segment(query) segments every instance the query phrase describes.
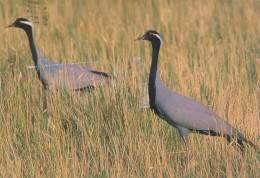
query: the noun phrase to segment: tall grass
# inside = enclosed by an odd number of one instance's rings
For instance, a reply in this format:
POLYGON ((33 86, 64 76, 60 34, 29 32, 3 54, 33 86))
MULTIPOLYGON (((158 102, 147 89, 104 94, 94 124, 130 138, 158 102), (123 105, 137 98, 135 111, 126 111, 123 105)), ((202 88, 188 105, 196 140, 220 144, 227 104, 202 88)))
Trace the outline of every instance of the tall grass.
MULTIPOLYGON (((149 69, 151 61, 151 48, 148 42, 133 42, 133 39, 142 34, 148 29, 155 29, 162 35, 164 42, 159 59, 159 69, 162 79, 166 85, 179 93, 193 98, 207 105, 254 143, 260 147, 259 90, 260 12, 260 3, 256 1, 196 0, 178 1, 159 0, 133 1, 110 0, 54 1, 46 0, 48 15, 48 25, 35 25, 35 40, 38 47, 45 57, 55 62, 82 62, 100 60, 99 64, 89 64, 90 67, 113 74, 120 80, 118 87, 111 89, 105 88, 82 94, 80 98, 72 98, 64 91, 45 91, 34 70, 26 68, 33 63, 27 38, 21 29, 0 29, 0 111, 1 115, 0 126, 0 175, 5 177, 26 176, 51 176, 140 177, 180 177, 185 176, 208 177, 259 177, 259 155, 252 148, 247 148, 244 154, 235 147, 228 144, 225 139, 194 134, 189 135, 191 152, 190 169, 186 169, 186 148, 177 130, 156 116, 148 109, 140 109, 139 105, 148 104, 147 88, 149 69)), ((25 16, 23 1, 0 1, 0 21, 3 26, 8 25, 19 17, 25 16)))

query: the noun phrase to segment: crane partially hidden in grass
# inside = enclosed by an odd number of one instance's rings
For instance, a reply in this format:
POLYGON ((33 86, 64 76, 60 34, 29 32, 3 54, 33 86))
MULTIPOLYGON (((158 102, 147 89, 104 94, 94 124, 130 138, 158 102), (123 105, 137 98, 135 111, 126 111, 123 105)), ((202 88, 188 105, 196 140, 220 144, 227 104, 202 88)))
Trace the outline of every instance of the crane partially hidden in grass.
POLYGON ((48 60, 44 58, 36 46, 33 37, 34 27, 33 23, 28 20, 24 18, 18 18, 14 23, 6 27, 7 28, 11 27, 15 27, 23 29, 26 33, 29 40, 29 43, 32 54, 33 59, 38 76, 45 88, 55 87, 53 88, 58 89, 66 89, 69 91, 75 91, 90 90, 96 87, 101 87, 105 86, 107 87, 111 85, 114 78, 108 74, 103 72, 98 71, 88 67, 75 64, 65 64, 55 63, 48 60))
POLYGON ((151 42, 152 46, 152 61, 149 78, 149 97, 150 107, 155 113, 157 115, 168 122, 171 125, 177 128, 180 134, 186 143, 188 142, 188 134, 192 132, 209 135, 216 136, 222 136, 226 137, 229 142, 233 139, 238 141, 237 142, 240 146, 241 150, 244 150, 244 143, 246 143, 253 147, 255 150, 259 152, 259 150, 252 142, 247 139, 233 127, 227 122, 222 119, 215 113, 207 107, 201 103, 197 101, 187 97, 179 94, 171 90, 164 85, 160 78, 158 71, 158 57, 160 48, 163 42, 161 36, 156 31, 152 30, 148 30, 143 36, 137 38, 136 40, 147 40, 151 42))

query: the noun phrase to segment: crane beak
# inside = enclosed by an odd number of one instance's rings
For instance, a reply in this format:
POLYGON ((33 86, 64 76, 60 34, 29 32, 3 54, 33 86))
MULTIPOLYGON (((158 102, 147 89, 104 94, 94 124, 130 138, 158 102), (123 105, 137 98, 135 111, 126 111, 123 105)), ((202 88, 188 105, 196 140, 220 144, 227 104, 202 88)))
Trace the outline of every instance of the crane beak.
POLYGON ((15 27, 14 23, 8 26, 3 27, 6 28, 15 27))
POLYGON ((134 41, 143 40, 144 38, 145 37, 141 36, 135 39, 134 40, 134 41))
POLYGON ((138 41, 140 37, 138 37, 134 39, 134 41, 138 41))

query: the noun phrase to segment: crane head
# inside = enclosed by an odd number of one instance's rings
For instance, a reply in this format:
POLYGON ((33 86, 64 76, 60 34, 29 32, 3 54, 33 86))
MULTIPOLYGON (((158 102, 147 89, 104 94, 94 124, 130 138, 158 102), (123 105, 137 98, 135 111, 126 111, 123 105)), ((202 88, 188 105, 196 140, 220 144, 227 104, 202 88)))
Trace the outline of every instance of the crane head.
POLYGON ((5 28, 14 27, 20 28, 26 30, 24 31, 28 31, 31 30, 33 34, 34 28, 34 27, 33 23, 28 20, 29 19, 23 18, 18 18, 15 22, 10 25, 5 27, 5 28))
POLYGON ((158 43, 159 41, 160 45, 163 43, 162 39, 159 34, 159 33, 153 30, 147 30, 144 34, 144 35, 139 37, 134 40, 134 41, 141 40, 147 40, 152 42, 152 43, 156 42, 158 43))

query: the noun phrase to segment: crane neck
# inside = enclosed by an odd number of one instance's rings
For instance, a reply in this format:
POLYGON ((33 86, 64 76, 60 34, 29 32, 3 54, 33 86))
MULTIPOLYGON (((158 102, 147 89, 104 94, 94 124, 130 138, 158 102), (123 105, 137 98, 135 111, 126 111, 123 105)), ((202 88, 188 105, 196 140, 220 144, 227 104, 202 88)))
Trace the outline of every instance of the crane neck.
POLYGON ((34 41, 32 32, 30 29, 29 31, 25 30, 26 33, 28 37, 29 41, 29 43, 33 59, 35 67, 38 77, 42 82, 45 88, 46 88, 46 84, 42 79, 42 75, 44 75, 41 71, 41 67, 43 64, 43 62, 45 62, 42 56, 36 46, 34 41), (41 60, 40 62, 38 61, 41 60))
POLYGON ((157 86, 159 83, 162 83, 158 72, 158 58, 160 47, 160 42, 158 43, 152 42, 152 61, 150 70, 149 81, 149 89, 148 87, 149 93, 149 100, 151 109, 152 109, 156 112, 157 112, 157 108, 155 104, 155 98, 156 94, 157 86))
POLYGON ((26 32, 28 38, 31 51, 34 63, 36 67, 37 70, 38 62, 38 50, 35 44, 33 37, 32 31, 31 30, 27 31, 29 30, 24 31, 26 32))
POLYGON ((158 58, 160 49, 160 45, 159 45, 152 43, 152 61, 150 71, 150 79, 148 80, 155 80, 156 78, 156 76, 158 72, 158 58))

